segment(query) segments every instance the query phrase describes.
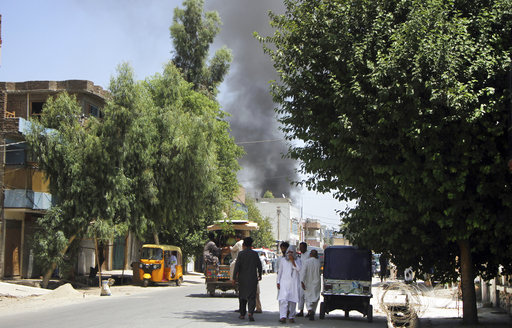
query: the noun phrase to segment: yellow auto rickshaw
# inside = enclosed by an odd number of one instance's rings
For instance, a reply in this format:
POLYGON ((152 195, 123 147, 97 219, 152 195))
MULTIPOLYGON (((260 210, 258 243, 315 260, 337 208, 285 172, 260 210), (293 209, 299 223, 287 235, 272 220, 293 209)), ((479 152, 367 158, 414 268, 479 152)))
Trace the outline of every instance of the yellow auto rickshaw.
POLYGON ((143 286, 145 287, 149 285, 149 283, 170 283, 174 282, 179 287, 183 281, 182 254, 181 250, 178 246, 168 245, 144 244, 141 250, 141 255, 139 265, 139 276, 143 286))

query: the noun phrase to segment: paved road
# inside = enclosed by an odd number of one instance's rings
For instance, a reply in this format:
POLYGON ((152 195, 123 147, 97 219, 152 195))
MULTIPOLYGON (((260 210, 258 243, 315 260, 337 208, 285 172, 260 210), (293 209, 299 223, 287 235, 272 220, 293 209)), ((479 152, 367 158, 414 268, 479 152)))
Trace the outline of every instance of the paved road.
MULTIPOLYGON (((200 277, 187 279, 186 284, 180 287, 171 287, 154 289, 148 288, 148 292, 137 293, 123 297, 101 297, 92 301, 54 308, 27 312, 16 315, 0 315, 0 327, 5 328, 28 327, 48 328, 71 327, 198 327, 202 328, 250 326, 255 327, 279 327, 288 326, 311 327, 386 327, 386 320, 382 313, 374 310, 374 322, 370 323, 359 314, 351 311, 349 319, 345 319, 342 311, 334 311, 328 314, 324 320, 310 321, 304 318, 297 318, 295 324, 278 324, 278 304, 276 299, 275 274, 265 276, 261 283, 263 314, 255 314, 256 322, 250 322, 238 319, 238 314, 233 311, 238 305, 238 300, 231 292, 219 293, 214 297, 207 296, 204 283, 200 277)), ((422 327, 452 327, 457 323, 457 319, 438 318, 435 313, 421 320, 422 327)), ((504 325, 493 323, 492 327, 511 327, 512 320, 507 322, 505 317, 504 325)), ((486 327, 485 323, 479 327, 486 327)))

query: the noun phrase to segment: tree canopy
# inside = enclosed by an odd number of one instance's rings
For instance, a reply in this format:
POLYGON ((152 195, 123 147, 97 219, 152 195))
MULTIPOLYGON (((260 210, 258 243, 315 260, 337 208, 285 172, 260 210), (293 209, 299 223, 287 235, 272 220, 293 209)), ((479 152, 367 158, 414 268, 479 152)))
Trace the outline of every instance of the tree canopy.
POLYGON ((130 229, 144 242, 160 235, 185 249, 185 256, 201 245, 207 225, 221 217, 225 204, 231 201, 235 192, 237 161, 240 151, 229 134, 216 102, 192 89, 191 84, 186 82, 173 64, 169 62, 163 73, 137 83, 128 64, 121 65, 117 76, 110 81, 111 97, 102 111, 104 117, 100 120, 93 118, 81 119, 81 108, 75 99, 65 94, 49 100, 44 108, 41 121, 32 120, 32 129, 27 135, 27 140, 33 151, 41 168, 49 179, 51 191, 58 203, 40 222, 35 240, 41 261, 61 263, 63 252, 72 241, 85 236, 108 240, 114 236, 114 232, 123 233, 130 229), (48 239, 58 243, 47 243, 48 239), (219 152, 225 157, 219 158, 219 152))
POLYGON ((511 174, 507 166, 512 146, 509 140, 511 48, 512 3, 508 1, 363 1, 355 0, 315 1, 285 0, 286 14, 271 16, 271 24, 277 29, 273 36, 261 38, 281 79, 273 84, 272 93, 279 106, 280 121, 288 139, 301 139, 305 145, 291 147, 288 156, 301 161, 301 170, 311 177, 302 182, 310 188, 323 192, 333 190, 339 200, 358 200, 355 207, 342 212, 343 231, 355 243, 379 251, 390 251, 395 262, 403 267, 411 266, 420 272, 433 271, 439 280, 454 280, 460 272, 463 281, 464 322, 477 322, 473 280, 474 274, 495 275, 499 265, 512 270, 512 250, 507 245, 512 233, 508 218, 512 213, 511 174))
POLYGON ((217 94, 217 87, 223 80, 229 69, 232 58, 231 51, 225 47, 217 50, 207 65, 210 46, 216 36, 220 31, 221 21, 219 15, 216 11, 203 12, 204 0, 185 0, 183 4, 185 8, 176 8, 174 12, 173 23, 170 28, 171 37, 173 41, 174 49, 174 55, 173 59, 174 63, 182 72, 185 79, 194 84, 194 89, 203 91, 214 96, 217 94))

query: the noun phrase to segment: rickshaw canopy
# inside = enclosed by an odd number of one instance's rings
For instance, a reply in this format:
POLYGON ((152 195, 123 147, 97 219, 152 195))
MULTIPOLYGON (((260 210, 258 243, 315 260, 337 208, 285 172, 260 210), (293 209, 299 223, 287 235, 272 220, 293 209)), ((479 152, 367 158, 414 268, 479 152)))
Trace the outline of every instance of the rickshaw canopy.
POLYGON ((362 249, 352 246, 330 246, 325 249, 324 254, 324 278, 330 279, 349 280, 354 280, 371 281, 372 277, 371 254, 369 250, 362 249))
MULTIPOLYGON (((231 221, 225 221, 226 224, 227 223, 235 230, 246 230, 250 231, 254 230, 258 230, 258 224, 255 222, 240 220, 233 220, 231 221)), ((222 230, 223 228, 222 224, 225 223, 223 222, 217 222, 212 225, 208 226, 207 229, 209 231, 222 230)))
POLYGON ((181 248, 177 246, 171 245, 167 245, 149 244, 144 244, 143 243, 142 248, 158 248, 163 250, 164 251, 177 251, 177 253, 181 255, 182 253, 181 248))

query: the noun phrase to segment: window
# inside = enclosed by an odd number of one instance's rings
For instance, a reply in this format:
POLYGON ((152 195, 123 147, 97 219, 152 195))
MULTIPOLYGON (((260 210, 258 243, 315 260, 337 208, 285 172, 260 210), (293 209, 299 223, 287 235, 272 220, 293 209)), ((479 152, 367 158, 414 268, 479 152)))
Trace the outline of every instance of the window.
POLYGON ((91 105, 90 106, 90 115, 98 118, 102 118, 103 117, 103 113, 102 113, 97 106, 91 105))
POLYGON ((17 140, 8 139, 6 138, 5 143, 6 141, 5 165, 21 165, 25 164, 25 151, 26 145, 25 143, 21 143, 17 140))
POLYGON ((44 102, 32 102, 32 115, 41 115, 43 110, 44 102))

